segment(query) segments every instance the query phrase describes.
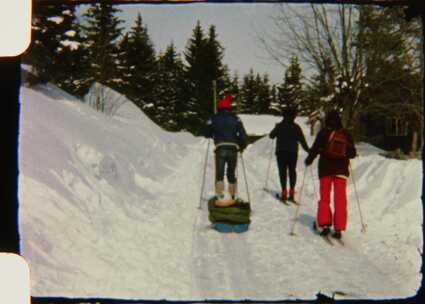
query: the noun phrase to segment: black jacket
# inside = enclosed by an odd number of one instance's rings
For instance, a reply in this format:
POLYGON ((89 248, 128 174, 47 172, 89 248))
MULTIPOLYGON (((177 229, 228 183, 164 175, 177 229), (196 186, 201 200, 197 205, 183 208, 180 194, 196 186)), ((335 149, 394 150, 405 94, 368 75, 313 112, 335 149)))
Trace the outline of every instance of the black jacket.
POLYGON ((210 120, 208 120, 206 129, 204 133, 207 138, 213 138, 215 145, 222 144, 234 144, 238 145, 240 149, 244 149, 247 144, 247 136, 244 127, 240 118, 233 113, 228 110, 219 110, 219 112, 213 116, 210 120))
POLYGON ((309 148, 306 141, 302 130, 299 125, 292 121, 284 119, 274 127, 269 136, 272 139, 277 137, 276 150, 276 155, 280 152, 287 152, 298 153, 298 143, 300 143, 305 151, 308 152, 309 148))

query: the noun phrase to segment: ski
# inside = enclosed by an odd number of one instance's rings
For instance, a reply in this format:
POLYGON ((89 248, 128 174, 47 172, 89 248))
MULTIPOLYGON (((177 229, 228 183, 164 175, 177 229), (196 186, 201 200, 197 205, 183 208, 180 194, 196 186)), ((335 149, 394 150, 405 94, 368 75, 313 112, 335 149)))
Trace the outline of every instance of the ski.
POLYGON ((342 297, 351 297, 355 296, 354 294, 342 291, 337 290, 332 293, 332 298, 335 298, 335 296, 342 297))
POLYGON ((279 193, 278 193, 266 188, 263 188, 264 191, 268 193, 274 198, 276 199, 283 204, 287 206, 291 206, 290 205, 286 200, 283 200, 279 193))
POLYGON ((329 245, 334 246, 334 244, 329 235, 320 235, 319 233, 319 236, 329 244, 329 245))
POLYGON ((337 241, 340 245, 345 246, 345 244, 343 240, 341 239, 336 239, 337 241))
POLYGON ((289 199, 286 201, 296 205, 300 205, 299 204, 298 202, 294 200, 289 199))
POLYGON ((332 239, 336 240, 340 245, 345 246, 345 244, 343 240, 339 238, 336 238, 332 236, 332 239))
POLYGON ((285 205, 287 206, 291 205, 288 203, 288 200, 283 199, 280 195, 276 193, 275 196, 275 198, 285 205))
POLYGON ((331 239, 330 234, 325 235, 321 235, 315 221, 313 223, 313 228, 314 232, 318 235, 327 243, 332 246, 334 246, 334 244, 331 239))

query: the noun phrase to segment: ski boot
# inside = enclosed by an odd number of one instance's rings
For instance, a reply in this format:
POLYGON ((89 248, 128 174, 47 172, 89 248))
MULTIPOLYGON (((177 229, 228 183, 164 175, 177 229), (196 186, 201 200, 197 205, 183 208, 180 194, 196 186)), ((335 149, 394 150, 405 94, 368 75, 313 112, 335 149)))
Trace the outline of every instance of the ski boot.
POLYGON ((217 181, 215 184, 215 198, 216 200, 220 200, 224 199, 224 182, 222 181, 217 181))
POLYGON ((342 238, 342 234, 341 231, 337 230, 335 230, 332 235, 333 238, 340 240, 342 238))
POLYGON ((291 188, 289 192, 289 196, 287 200, 288 201, 295 204, 297 203, 294 198, 295 193, 295 189, 291 188))
POLYGON ((280 200, 284 203, 286 204, 288 199, 288 193, 286 189, 284 189, 281 194, 280 200))
POLYGON ((229 183, 228 187, 228 191, 232 199, 232 200, 236 200, 237 184, 235 183, 229 183))
POLYGON ((329 226, 323 226, 323 227, 319 234, 322 236, 327 236, 329 235, 331 231, 329 226))

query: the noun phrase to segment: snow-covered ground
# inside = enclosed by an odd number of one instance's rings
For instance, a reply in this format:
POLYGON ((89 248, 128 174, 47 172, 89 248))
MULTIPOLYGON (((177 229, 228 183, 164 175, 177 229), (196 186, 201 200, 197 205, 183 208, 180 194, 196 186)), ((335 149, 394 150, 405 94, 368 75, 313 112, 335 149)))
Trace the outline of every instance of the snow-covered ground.
POLYGON ((248 135, 257 136, 263 136, 269 134, 276 124, 282 120, 282 117, 275 116, 269 115, 258 115, 240 114, 239 116, 243 122, 245 128, 248 135))
MULTIPOLYGON (((19 215, 22 254, 30 264, 33 297, 57 297, 189 300, 220 299, 280 300, 285 299, 314 299, 319 291, 330 296, 354 298, 402 298, 415 295, 421 281, 420 269, 422 244, 421 163, 417 160, 401 161, 381 157, 378 149, 366 144, 359 144, 360 156, 351 162, 363 218, 367 226, 366 234, 361 232, 360 216, 352 179, 349 184, 349 225, 345 237, 346 246, 330 246, 312 233, 311 225, 314 219, 318 197, 317 161, 307 170, 303 163, 305 152, 301 150, 298 163, 298 198, 301 204, 295 227, 296 236, 289 235, 297 207, 280 205, 269 193, 263 191, 273 143, 267 136, 248 147, 243 155, 253 212, 250 230, 243 234, 221 234, 209 228, 206 199, 213 194, 213 177, 212 146, 208 154, 207 181, 199 209, 202 172, 208 141, 188 134, 166 132, 152 122, 129 101, 120 107, 115 116, 105 116, 53 87, 47 86, 34 90, 22 87, 20 136, 19 215), (299 193, 304 181, 304 192, 299 193)), ((242 118, 250 134, 267 134, 280 117, 243 115, 242 118)), ((272 191, 280 190, 274 156, 267 184, 272 191)), ((240 197, 247 199, 247 193, 242 166, 238 166, 240 197)), ((314 141, 304 118, 298 118, 310 145, 314 141)))

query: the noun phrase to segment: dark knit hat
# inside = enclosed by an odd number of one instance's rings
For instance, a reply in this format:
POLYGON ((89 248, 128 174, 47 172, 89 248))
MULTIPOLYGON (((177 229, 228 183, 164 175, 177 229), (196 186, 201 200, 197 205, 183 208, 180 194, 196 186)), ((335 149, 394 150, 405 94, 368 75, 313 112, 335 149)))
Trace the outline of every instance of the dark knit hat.
POLYGON ((334 110, 330 111, 326 114, 325 123, 326 126, 332 129, 339 129, 343 127, 342 124, 341 118, 338 111, 334 110))
POLYGON ((290 121, 294 121, 297 114, 297 112, 295 108, 293 107, 288 107, 284 109, 282 114, 285 119, 286 120, 290 121))

